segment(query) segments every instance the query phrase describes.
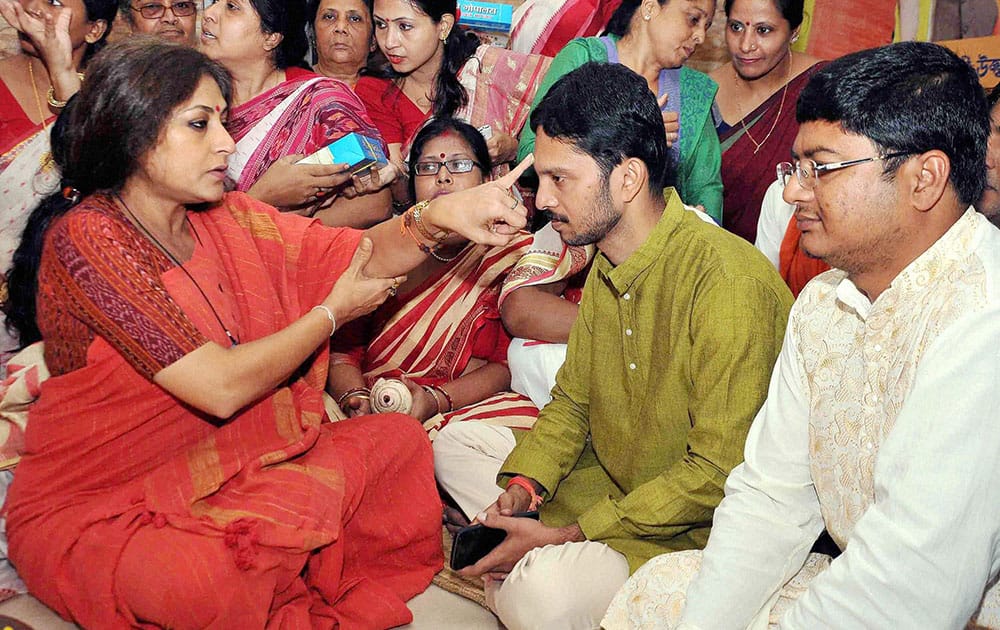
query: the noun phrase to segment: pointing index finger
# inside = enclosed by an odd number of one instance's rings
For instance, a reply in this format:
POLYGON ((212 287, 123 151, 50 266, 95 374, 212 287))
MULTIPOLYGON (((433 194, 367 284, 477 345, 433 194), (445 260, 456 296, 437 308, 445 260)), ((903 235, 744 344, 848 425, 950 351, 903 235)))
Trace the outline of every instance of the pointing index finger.
POLYGON ((504 176, 495 181, 499 186, 505 189, 511 188, 522 174, 533 164, 534 160, 533 154, 528 154, 517 166, 504 176))

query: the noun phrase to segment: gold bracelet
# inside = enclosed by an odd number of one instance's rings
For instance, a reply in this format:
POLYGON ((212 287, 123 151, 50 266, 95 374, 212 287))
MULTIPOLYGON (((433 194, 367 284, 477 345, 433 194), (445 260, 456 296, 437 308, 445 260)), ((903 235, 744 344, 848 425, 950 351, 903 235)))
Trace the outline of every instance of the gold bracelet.
MULTIPOLYGON (((47 102, 52 108, 61 109, 65 107, 69 99, 65 101, 59 101, 55 99, 54 86, 50 85, 46 97, 47 102)), ((81 83, 81 85, 86 76, 83 73, 77 72, 77 76, 81 83)))
POLYGON ((435 234, 429 231, 422 220, 422 213, 430 203, 430 200, 424 200, 415 204, 411 211, 413 217, 413 221, 420 233, 427 238, 440 244, 451 234, 446 231, 440 231, 435 234))

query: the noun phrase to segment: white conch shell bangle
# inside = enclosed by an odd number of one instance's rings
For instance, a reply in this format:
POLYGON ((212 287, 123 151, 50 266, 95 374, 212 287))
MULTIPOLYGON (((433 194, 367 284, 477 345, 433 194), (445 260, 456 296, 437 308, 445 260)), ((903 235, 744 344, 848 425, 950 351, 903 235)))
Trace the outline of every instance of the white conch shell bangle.
POLYGON ((402 381, 395 379, 378 378, 371 390, 371 404, 374 411, 378 413, 387 413, 394 412, 408 414, 412 407, 413 399, 408 387, 402 381))

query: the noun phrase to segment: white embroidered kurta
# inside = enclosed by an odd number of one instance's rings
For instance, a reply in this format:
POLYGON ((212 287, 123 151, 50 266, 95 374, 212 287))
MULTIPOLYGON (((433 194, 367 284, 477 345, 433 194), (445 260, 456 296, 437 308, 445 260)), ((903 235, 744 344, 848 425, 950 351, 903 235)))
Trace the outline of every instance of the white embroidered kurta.
MULTIPOLYGON (((873 304, 838 270, 829 271, 810 283, 794 306, 767 399, 753 425, 745 449, 745 462, 731 473, 698 574, 689 587, 683 622, 702 629, 745 628, 802 567, 809 549, 824 525, 843 551, 778 620, 781 628, 961 628, 975 613, 1000 569, 1000 238, 1000 232, 971 208, 948 232, 893 280, 873 304)), ((1000 628, 996 593, 989 592, 977 622, 1000 628)), ((627 598, 633 613, 657 595, 634 591, 627 598)), ((669 555, 654 560, 667 569, 669 555)))

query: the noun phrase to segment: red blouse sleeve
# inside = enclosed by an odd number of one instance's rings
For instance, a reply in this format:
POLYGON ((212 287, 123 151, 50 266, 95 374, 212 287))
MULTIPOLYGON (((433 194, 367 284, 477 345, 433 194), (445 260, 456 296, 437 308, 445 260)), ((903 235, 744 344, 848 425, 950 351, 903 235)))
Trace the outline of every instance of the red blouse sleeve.
POLYGON ((195 327, 169 295, 160 276, 170 265, 169 261, 123 220, 109 214, 106 209, 78 207, 52 226, 46 238, 39 275, 38 323, 46 343, 46 358, 54 375, 85 366, 87 349, 95 336, 100 336, 119 352, 133 368, 150 380, 158 372, 208 341, 195 327))

